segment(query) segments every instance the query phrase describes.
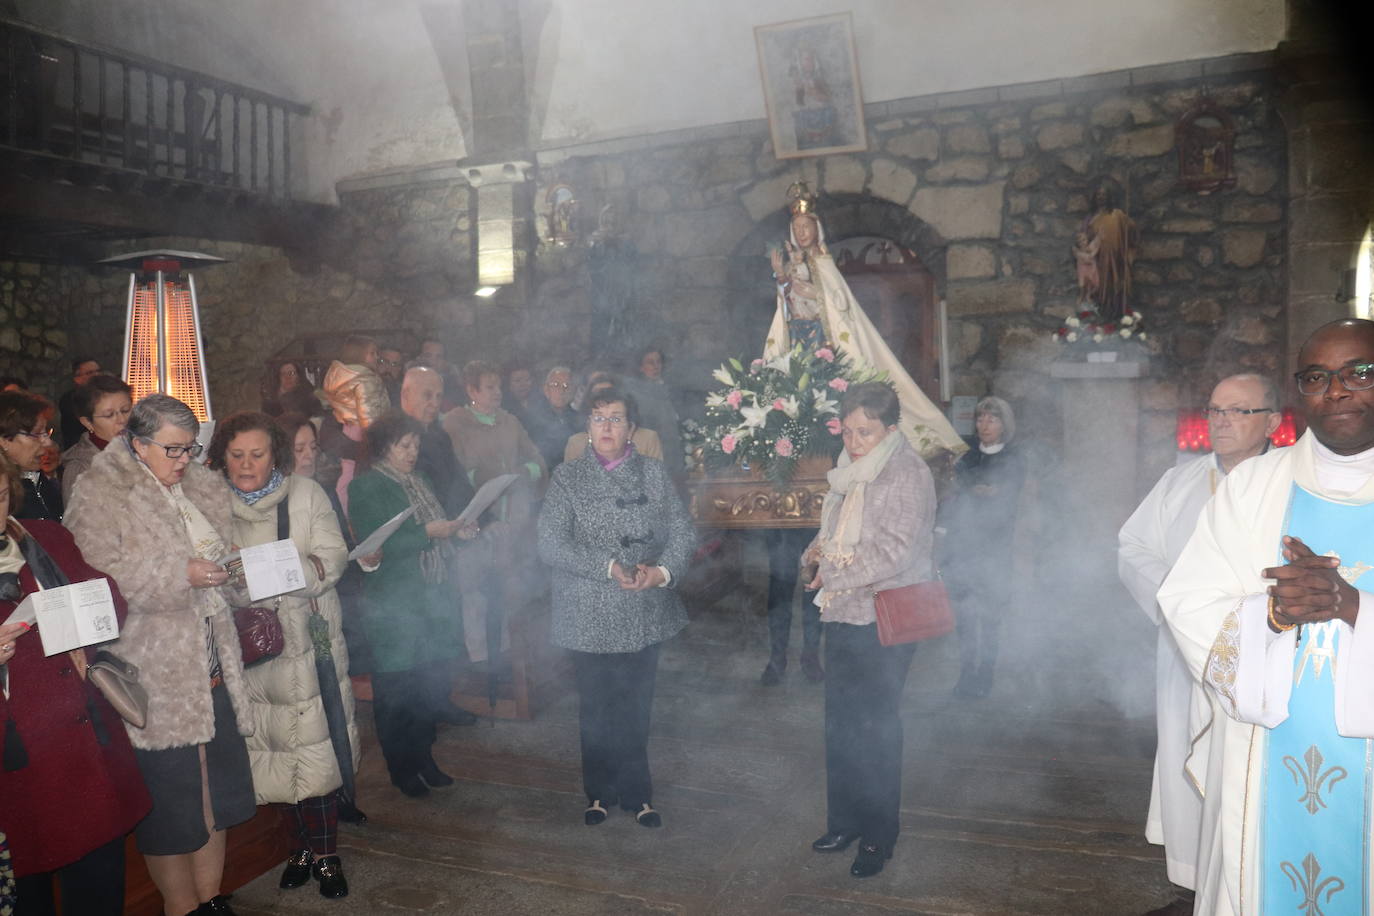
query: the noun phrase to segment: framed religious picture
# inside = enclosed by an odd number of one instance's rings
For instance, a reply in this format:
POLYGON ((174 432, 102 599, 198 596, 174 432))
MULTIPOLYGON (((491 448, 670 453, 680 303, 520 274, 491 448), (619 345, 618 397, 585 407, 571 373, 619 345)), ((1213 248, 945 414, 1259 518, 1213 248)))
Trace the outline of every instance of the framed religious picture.
POLYGON ((785 159, 867 150, 860 79, 850 13, 839 14, 755 27, 755 38, 772 141, 776 158, 785 159))

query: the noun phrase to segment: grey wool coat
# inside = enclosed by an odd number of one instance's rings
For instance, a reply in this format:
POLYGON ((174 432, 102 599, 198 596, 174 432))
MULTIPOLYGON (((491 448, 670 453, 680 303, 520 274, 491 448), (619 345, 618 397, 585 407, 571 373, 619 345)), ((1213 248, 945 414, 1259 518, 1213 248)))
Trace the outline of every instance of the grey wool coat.
MULTIPOLYGON (((162 485, 142 467, 125 442, 116 440, 97 456, 82 477, 64 519, 88 563, 115 579, 128 602, 129 613, 119 638, 107 648, 140 669, 140 682, 148 692, 147 726, 126 728, 136 749, 156 750, 207 743, 215 735, 209 665, 202 623, 192 610, 193 600, 185 569, 194 553, 184 525, 172 503, 158 490, 162 485)), ((221 671, 241 735, 253 734, 252 715, 245 686, 237 632, 228 607, 210 618, 221 671)), ((230 490, 222 475, 191 461, 182 480, 183 493, 199 509, 227 546, 233 543, 230 490)))
POLYGON ((673 587, 625 591, 607 574, 613 558, 629 569, 638 563, 666 566, 674 585, 686 574, 695 546, 694 526, 661 461, 635 454, 608 472, 589 449, 583 456, 559 465, 554 472, 538 523, 538 541, 541 558, 553 569, 552 641, 563 648, 592 653, 634 652, 671 638, 687 624, 686 610, 673 587))

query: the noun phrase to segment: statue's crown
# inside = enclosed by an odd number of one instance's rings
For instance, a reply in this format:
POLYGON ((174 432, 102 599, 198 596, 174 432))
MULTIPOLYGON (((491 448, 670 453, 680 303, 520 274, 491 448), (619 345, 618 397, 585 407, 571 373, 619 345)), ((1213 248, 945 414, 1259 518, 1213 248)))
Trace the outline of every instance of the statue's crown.
POLYGON ((794 216, 804 213, 815 213, 817 195, 809 189, 808 184, 804 181, 798 181, 788 187, 786 195, 790 212, 794 216))

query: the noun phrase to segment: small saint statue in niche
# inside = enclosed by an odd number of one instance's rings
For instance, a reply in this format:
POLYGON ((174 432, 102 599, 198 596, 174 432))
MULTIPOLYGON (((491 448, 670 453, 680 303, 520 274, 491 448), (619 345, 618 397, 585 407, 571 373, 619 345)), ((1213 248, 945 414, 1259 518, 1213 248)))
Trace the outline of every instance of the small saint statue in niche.
POLYGON ((1093 210, 1084 220, 1079 230, 1080 243, 1074 249, 1081 298, 1083 292, 1085 269, 1079 251, 1087 252, 1081 240, 1086 238, 1086 247, 1095 249, 1092 259, 1095 277, 1089 277, 1096 291, 1093 301, 1102 320, 1110 323, 1120 318, 1129 306, 1132 286, 1131 272, 1138 242, 1136 225, 1118 204, 1114 187, 1104 181, 1093 194, 1093 210))
POLYGON ((1178 154, 1179 184, 1199 194, 1208 194, 1235 186, 1234 162, 1235 126, 1229 114, 1205 95, 1199 102, 1179 119, 1175 129, 1178 154))

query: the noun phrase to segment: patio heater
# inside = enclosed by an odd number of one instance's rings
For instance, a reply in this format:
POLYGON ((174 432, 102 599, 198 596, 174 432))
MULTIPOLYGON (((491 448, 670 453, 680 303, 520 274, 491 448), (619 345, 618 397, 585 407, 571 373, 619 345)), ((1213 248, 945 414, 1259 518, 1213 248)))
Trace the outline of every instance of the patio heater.
POLYGON ((202 424, 201 439, 208 438, 213 419, 202 347, 195 280, 189 269, 226 262, 223 258, 201 253, 170 250, 149 250, 102 259, 99 264, 128 268, 130 273, 122 367, 124 381, 132 387, 134 401, 154 391, 175 397, 190 407, 202 424))

